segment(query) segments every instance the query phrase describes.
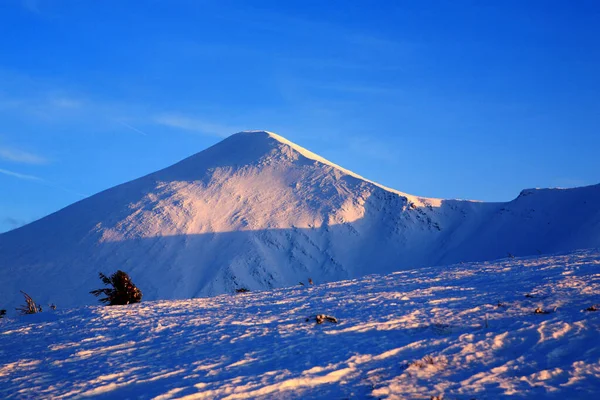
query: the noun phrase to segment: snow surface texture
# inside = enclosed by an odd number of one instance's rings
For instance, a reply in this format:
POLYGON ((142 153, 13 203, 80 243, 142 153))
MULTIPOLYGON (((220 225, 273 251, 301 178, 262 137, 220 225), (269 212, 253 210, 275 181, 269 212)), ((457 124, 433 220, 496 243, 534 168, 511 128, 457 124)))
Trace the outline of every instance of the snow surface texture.
POLYGON ((158 301, 126 306, 84 307, 0 320, 0 398, 71 398, 75 397, 168 399, 315 398, 333 399, 352 398, 426 399, 442 395, 444 399, 596 399, 600 394, 600 311, 588 312, 583 310, 600 302, 600 251, 580 251, 567 254, 438 267, 417 268, 386 275, 371 275, 357 280, 179 301, 158 301), (336 317, 340 323, 317 324, 306 319, 322 313, 336 317), (534 314, 536 308, 553 311, 547 314, 534 314))
POLYGON ((237 133, 214 146, 163 170, 102 192, 33 223, 0 236, 0 272, 3 282, 0 292, 0 307, 12 311, 21 301, 19 290, 24 290, 43 305, 55 303, 62 307, 91 304, 97 301, 88 292, 99 287, 98 272, 112 273, 118 269, 125 270, 144 293, 144 300, 165 299, 182 299, 233 292, 241 286, 254 290, 291 286, 310 277, 320 282, 353 278, 372 273, 387 273, 413 267, 504 258, 508 253, 518 256, 546 254, 600 246, 600 185, 571 189, 524 190, 513 202, 500 203, 432 199, 413 196, 380 186, 338 166, 272 133, 261 131, 237 133))

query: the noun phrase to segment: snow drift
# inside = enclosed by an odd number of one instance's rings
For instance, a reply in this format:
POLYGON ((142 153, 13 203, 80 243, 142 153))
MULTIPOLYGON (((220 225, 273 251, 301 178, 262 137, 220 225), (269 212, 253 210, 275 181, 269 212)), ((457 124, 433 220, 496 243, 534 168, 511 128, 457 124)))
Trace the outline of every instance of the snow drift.
POLYGON ((417 197, 381 186, 342 168, 271 132, 253 131, 235 134, 212 147, 163 170, 104 191, 30 224, 0 236, 0 273, 3 278, 0 305, 8 310, 20 301, 19 289, 25 290, 43 305, 52 302, 64 307, 96 302, 88 292, 99 286, 98 272, 111 273, 118 269, 126 270, 144 293, 144 299, 181 299, 230 292, 241 286, 254 290, 294 285, 311 277, 317 282, 331 281, 428 265, 496 259, 508 255, 522 256, 593 247, 600 245, 600 185, 573 189, 524 190, 513 202, 490 203, 417 197))

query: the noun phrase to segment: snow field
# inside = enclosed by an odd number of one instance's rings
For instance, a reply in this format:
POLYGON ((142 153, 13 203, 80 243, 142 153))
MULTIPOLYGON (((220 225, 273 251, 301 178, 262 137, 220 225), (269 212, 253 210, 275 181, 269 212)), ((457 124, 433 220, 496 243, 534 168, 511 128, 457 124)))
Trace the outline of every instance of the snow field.
POLYGON ((600 392, 600 312, 587 312, 583 309, 600 302, 600 251, 588 250, 558 255, 415 269, 313 286, 299 286, 261 292, 186 300, 145 302, 137 305, 108 307, 92 306, 0 320, 0 398, 152 398, 156 399, 323 398, 352 398, 425 399, 441 395, 446 399, 544 398, 557 399, 595 398, 600 392), (337 317, 339 324, 306 322, 306 318, 322 313, 337 317), (537 307, 555 312, 534 314, 537 307))

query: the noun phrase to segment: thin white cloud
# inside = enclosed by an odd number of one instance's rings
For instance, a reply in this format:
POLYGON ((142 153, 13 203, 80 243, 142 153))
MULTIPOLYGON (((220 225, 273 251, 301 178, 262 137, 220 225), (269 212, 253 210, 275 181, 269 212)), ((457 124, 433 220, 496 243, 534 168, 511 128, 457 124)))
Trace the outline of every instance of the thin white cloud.
POLYGON ((236 127, 218 124, 206 121, 201 119, 189 117, 177 114, 164 114, 155 118, 155 122, 161 125, 193 132, 201 133, 207 135, 222 137, 226 137, 232 134, 244 130, 236 127))
POLYGON ((147 133, 144 132, 122 121, 116 121, 120 124, 129 129, 142 135, 147 136, 147 133))
POLYGON ((2 174, 19 179, 30 181, 64 191, 65 192, 84 198, 89 196, 89 195, 72 190, 39 177, 33 175, 29 175, 16 172, 4 169, 0 169, 0 174, 2 174))
MULTIPOLYGON (((89 118, 89 113, 93 110, 97 109, 97 105, 87 103, 90 103, 79 99, 62 96, 57 96, 35 93, 30 93, 6 95, 0 92, 0 110, 9 110, 17 114, 26 115, 40 120, 60 120, 78 118, 89 118)), ((0 72, 0 80, 3 78, 0 72)))
POLYGON ((39 165, 48 163, 47 159, 41 156, 28 152, 4 146, 0 146, 0 159, 7 161, 18 163, 29 164, 34 164, 39 165))
POLYGON ((45 181, 43 179, 36 176, 19 173, 3 169, 0 169, 0 173, 9 176, 14 177, 19 179, 35 181, 41 182, 45 181))

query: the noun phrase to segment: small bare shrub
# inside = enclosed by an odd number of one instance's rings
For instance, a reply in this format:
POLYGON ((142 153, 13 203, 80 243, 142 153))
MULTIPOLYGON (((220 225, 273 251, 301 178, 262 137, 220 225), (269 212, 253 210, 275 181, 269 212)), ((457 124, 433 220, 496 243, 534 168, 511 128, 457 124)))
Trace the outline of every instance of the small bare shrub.
POLYGON ((434 357, 430 355, 426 355, 426 356, 419 360, 414 361, 409 364, 409 367, 412 367, 422 369, 427 368, 431 366, 445 367, 447 363, 447 359, 443 356, 434 357))
POLYGON ((36 305, 36 304, 32 298, 26 293, 24 291, 20 291, 23 295, 25 299, 26 303, 26 304, 15 309, 20 312, 21 315, 34 314, 39 312, 43 312, 41 306, 36 305))

